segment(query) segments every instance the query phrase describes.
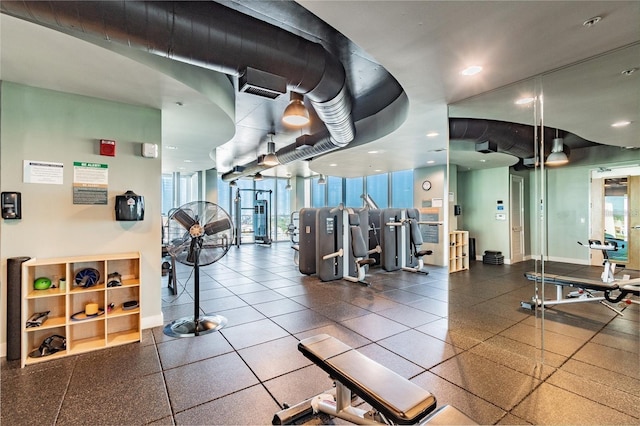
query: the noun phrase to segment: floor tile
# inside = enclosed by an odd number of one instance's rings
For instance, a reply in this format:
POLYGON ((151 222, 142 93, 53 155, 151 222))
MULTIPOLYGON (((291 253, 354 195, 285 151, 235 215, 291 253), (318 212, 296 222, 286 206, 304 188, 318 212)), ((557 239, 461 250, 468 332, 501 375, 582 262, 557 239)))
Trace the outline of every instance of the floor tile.
POLYGON ((270 424, 273 416, 280 408, 262 385, 256 385, 251 387, 181 412, 176 414, 176 423, 183 425, 264 425, 270 424))
POLYGON ((344 326, 351 329, 365 337, 373 341, 376 341, 396 334, 408 329, 408 327, 374 313, 362 316, 340 322, 344 326))
POLYGON ((236 350, 284 337, 288 335, 286 331, 270 320, 265 319, 245 324, 223 328, 220 332, 231 344, 236 350))
POLYGON ((539 385, 540 381, 532 376, 523 374, 505 366, 500 365, 492 361, 478 355, 465 352, 431 369, 433 373, 467 390, 477 396, 496 405, 506 411, 510 410, 539 385))
POLYGON ((223 338, 221 334, 216 332, 198 336, 180 338, 157 344, 157 350, 159 355, 163 370, 166 370, 234 351, 231 345, 223 338))
POLYGON ((573 393, 549 384, 543 383, 511 411, 513 414, 535 425, 549 424, 578 425, 610 425, 637 424, 637 419, 573 393))
POLYGON ((378 344, 412 362, 426 369, 428 369, 454 356, 458 353, 463 351, 454 346, 433 337, 426 335, 415 330, 408 330, 379 341, 378 344))
POLYGON ((291 336, 288 336, 283 338, 271 341, 244 349, 239 350, 238 353, 249 367, 258 377, 262 382, 312 364, 297 348, 298 340, 291 336))
POLYGON ((165 371, 165 379, 172 408, 176 413, 254 385, 259 383, 256 377, 236 353, 229 353, 165 371))

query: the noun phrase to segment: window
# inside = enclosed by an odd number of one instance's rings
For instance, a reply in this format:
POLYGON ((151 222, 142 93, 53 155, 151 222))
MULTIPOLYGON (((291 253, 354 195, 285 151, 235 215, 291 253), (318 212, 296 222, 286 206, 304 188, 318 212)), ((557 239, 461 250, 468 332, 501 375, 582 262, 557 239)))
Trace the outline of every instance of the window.
POLYGON ((330 176, 326 178, 327 184, 326 183, 327 197, 327 205, 331 207, 337 206, 343 202, 343 195, 342 184, 343 180, 342 178, 330 176))
POLYGON ((404 171, 393 172, 391 175, 391 191, 392 199, 391 206, 395 208, 413 208, 413 170, 406 170, 404 171))
POLYGON ((361 176, 357 178, 345 178, 345 205, 349 207, 363 207, 363 202, 361 196, 364 192, 364 180, 361 176))
POLYGON ((311 179, 311 188, 312 202, 311 207, 315 208, 326 207, 326 190, 327 184, 322 185, 318 184, 319 177, 315 177, 311 179))
POLYGON ((284 241, 289 240, 289 235, 287 234, 288 226, 291 220, 291 191, 287 190, 286 191, 287 179, 280 179, 282 178, 276 180, 276 198, 274 214, 276 218, 276 225, 274 229, 274 235, 273 237, 275 241, 284 241))
POLYGON ((230 215, 232 210, 231 207, 231 197, 236 194, 232 194, 233 187, 230 187, 229 183, 222 180, 221 175, 222 174, 218 174, 217 182, 217 186, 218 200, 217 204, 222 208, 230 215))
POLYGON ((367 193, 373 200, 377 204, 380 209, 387 208, 389 207, 388 190, 388 173, 376 175, 366 177, 366 183, 367 193))

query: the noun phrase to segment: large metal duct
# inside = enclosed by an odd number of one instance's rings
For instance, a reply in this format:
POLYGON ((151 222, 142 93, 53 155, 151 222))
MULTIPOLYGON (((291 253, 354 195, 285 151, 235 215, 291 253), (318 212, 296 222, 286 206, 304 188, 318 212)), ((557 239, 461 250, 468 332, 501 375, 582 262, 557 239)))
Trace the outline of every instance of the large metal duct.
MULTIPOLYGON (((146 51, 175 60, 197 65, 239 77, 248 67, 286 78, 288 89, 305 95, 328 130, 330 138, 315 148, 315 155, 345 146, 355 138, 355 127, 351 113, 351 97, 346 82, 345 70, 339 60, 320 45, 279 28, 211 1, 135 1, 0 1, 0 12, 70 34, 81 33, 146 51)), ((281 164, 285 164, 290 156, 278 155, 281 164)))
MULTIPOLYGON (((497 152, 503 152, 522 159, 535 157, 535 128, 531 125, 483 119, 459 118, 449 118, 449 140, 467 140, 471 142, 480 142, 489 141, 497 145, 497 152)), ((597 145, 574 134, 558 129, 544 127, 544 135, 538 134, 538 140, 545 140, 545 155, 551 151, 551 141, 558 136, 556 132, 564 138, 565 152, 572 148, 578 148, 597 145)))

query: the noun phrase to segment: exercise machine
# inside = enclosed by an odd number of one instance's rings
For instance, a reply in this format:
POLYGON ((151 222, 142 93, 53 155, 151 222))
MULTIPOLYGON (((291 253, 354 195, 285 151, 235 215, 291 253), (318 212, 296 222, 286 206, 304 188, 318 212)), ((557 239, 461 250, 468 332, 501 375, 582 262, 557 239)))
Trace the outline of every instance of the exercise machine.
POLYGON ((404 250, 404 245, 408 243, 404 232, 403 231, 404 223, 403 210, 394 208, 381 209, 381 245, 382 249, 381 260, 381 265, 384 270, 389 272, 399 270, 403 267, 403 263, 402 254, 404 250))
POLYGON ((407 231, 409 235, 409 241, 408 248, 406 244, 401 245, 404 250, 403 258, 405 259, 402 269, 411 272, 428 274, 428 271, 424 270, 424 265, 423 256, 430 255, 434 252, 431 250, 420 250, 423 241, 420 227, 419 214, 418 209, 407 209, 405 222, 407 225, 407 231))
MULTIPOLYGON (((616 244, 605 241, 604 245, 598 240, 589 240, 588 245, 577 242, 581 245, 596 250, 602 250, 604 258, 603 269, 600 280, 596 280, 552 274, 543 274, 536 272, 529 272, 525 273, 526 278, 533 281, 556 285, 556 300, 543 300, 535 295, 530 302, 521 302, 521 307, 529 309, 565 304, 588 302, 598 302, 619 315, 623 316, 622 312, 606 302, 617 303, 622 301, 630 295, 640 296, 640 278, 621 280, 616 280, 613 275, 615 270, 615 264, 610 264, 607 251, 617 250, 616 244), (571 287, 578 290, 570 292, 566 299, 563 295, 564 287, 571 287), (602 292, 602 297, 596 294, 602 292)), ((635 303, 632 299, 628 299, 630 303, 635 303)))
POLYGON ((290 216, 290 222, 287 228, 286 232, 290 239, 291 243, 291 247, 294 251, 294 261, 295 265, 299 265, 299 212, 292 212, 290 216))
POLYGON ((452 406, 446 405, 437 409, 437 403, 434 395, 409 380, 371 359, 337 339, 326 334, 321 334, 302 340, 298 344, 298 349, 302 354, 327 373, 335 383, 335 387, 321 394, 275 413, 272 423, 276 425, 290 424, 304 417, 320 412, 357 424, 385 424, 389 425, 404 424, 475 425, 474 421, 463 413, 452 406), (371 410, 365 410, 352 405, 356 395, 371 406, 371 410))
POLYGON ((267 245, 271 245, 272 239, 270 220, 270 208, 272 196, 272 190, 237 188, 234 200, 235 210, 235 222, 236 228, 235 232, 236 244, 238 248, 242 242, 243 226, 252 223, 253 229, 253 242, 257 244, 267 245), (253 193, 253 202, 251 207, 242 207, 242 199, 241 192, 249 192, 253 193), (250 215, 242 213, 251 211, 250 215), (248 222, 248 217, 251 217, 251 222, 248 222), (268 199, 264 198, 268 195, 268 199))
POLYGON ((351 209, 347 209, 349 232, 344 234, 349 238, 348 244, 351 248, 348 258, 348 264, 343 266, 344 273, 343 279, 365 285, 370 285, 364 280, 368 267, 376 263, 376 259, 367 257, 371 254, 380 253, 382 249, 377 244, 373 249, 369 249, 369 241, 363 237, 368 234, 368 226, 363 231, 362 223, 366 224, 368 219, 368 209, 362 209, 357 212, 351 209))
POLYGON ((299 213, 299 225, 300 231, 298 239, 298 258, 299 262, 298 265, 300 273, 307 275, 311 275, 316 273, 316 226, 317 208, 302 208, 299 213))
POLYGON ((342 278, 344 274, 344 267, 342 259, 345 250, 344 221, 344 207, 341 205, 335 208, 325 207, 317 209, 316 224, 316 254, 317 258, 316 271, 319 278, 323 281, 330 281, 342 278))

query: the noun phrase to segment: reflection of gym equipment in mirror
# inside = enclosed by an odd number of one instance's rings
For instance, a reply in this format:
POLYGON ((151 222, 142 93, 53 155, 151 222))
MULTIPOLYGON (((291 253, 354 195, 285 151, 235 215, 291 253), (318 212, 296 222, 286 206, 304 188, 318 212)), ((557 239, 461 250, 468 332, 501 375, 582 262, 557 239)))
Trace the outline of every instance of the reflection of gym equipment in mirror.
POLYGON ((271 245, 272 239, 270 220, 270 208, 272 200, 272 190, 251 189, 237 188, 234 200, 234 208, 236 228, 235 235, 235 244, 238 248, 242 242, 242 235, 250 232, 253 236, 253 242, 257 244, 266 245, 271 245), (243 207, 242 204, 241 192, 249 192, 253 193, 253 202, 251 207, 243 207), (245 232, 244 228, 250 224, 252 225, 251 231, 245 232), (268 194, 268 199, 264 198, 268 194))
POLYGON ((621 280, 616 280, 614 276, 616 264, 609 261, 609 252, 615 252, 618 248, 616 242, 605 241, 604 245, 600 240, 589 240, 588 244, 577 243, 589 249, 602 251, 604 259, 601 280, 596 280, 551 274, 543 274, 536 272, 528 272, 524 275, 530 280, 556 285, 556 300, 542 300, 535 295, 530 302, 521 302, 522 307, 528 309, 558 305, 585 302, 598 302, 619 315, 623 316, 622 312, 606 302, 617 303, 623 301, 627 303, 637 303, 627 296, 640 296, 640 278, 630 279, 627 275, 621 280), (564 287, 578 288, 578 290, 570 292, 567 296, 562 295, 564 287), (602 292, 603 296, 596 296, 598 292, 602 292))
POLYGON ((233 224, 228 214, 220 207, 215 204, 204 201, 196 201, 184 205, 174 211, 169 218, 168 231, 168 252, 176 262, 189 266, 193 266, 194 276, 194 314, 174 321, 163 328, 164 334, 173 337, 192 337, 210 333, 218 330, 226 325, 227 320, 224 316, 210 314, 200 315, 200 267, 215 263, 226 254, 233 240, 233 224))
POLYGON ((286 233, 289 237, 292 245, 291 246, 294 251, 294 261, 295 265, 299 265, 299 235, 300 231, 299 224, 299 212, 291 212, 290 218, 290 222, 288 225, 286 233))

